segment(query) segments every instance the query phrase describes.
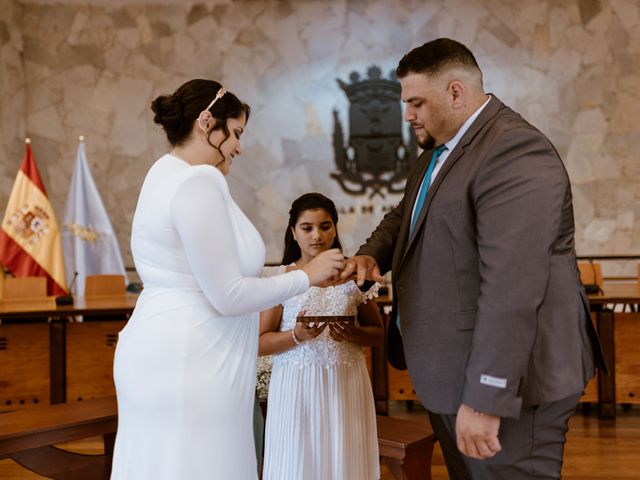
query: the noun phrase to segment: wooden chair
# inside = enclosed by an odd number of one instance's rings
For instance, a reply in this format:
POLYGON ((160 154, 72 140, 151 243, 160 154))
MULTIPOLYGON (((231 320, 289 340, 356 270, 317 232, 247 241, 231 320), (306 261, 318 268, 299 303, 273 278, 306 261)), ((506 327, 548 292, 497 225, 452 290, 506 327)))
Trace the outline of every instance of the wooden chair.
MULTIPOLYGON (((49 400, 50 389, 49 368, 49 326, 44 322, 20 322, 20 324, 13 324, 3 321, 0 327, 0 383, 0 411, 33 406, 37 404, 47 404, 49 400)), ((47 299, 47 284, 45 277, 4 277, 2 288, 2 300, 20 302, 47 299)))
POLYGON ((580 276, 581 282, 585 285, 597 285, 600 290, 603 286, 603 280, 602 271, 600 263, 588 262, 578 262, 578 267, 580 272, 580 276))
POLYGON ((427 421, 418 421, 382 416, 377 416, 377 426, 379 449, 380 455, 397 480, 431 480, 431 462, 435 440, 435 435, 427 421))
POLYGON ((410 402, 419 400, 413 387, 411 379, 407 370, 398 370, 387 363, 387 376, 388 396, 388 400, 402 400, 410 402))
MULTIPOLYGON (((628 309, 630 313, 636 312, 640 312, 640 303, 629 303, 624 305, 622 310, 623 312, 627 311, 627 307, 629 307, 628 309)), ((636 282, 640 283, 640 263, 638 263, 637 268, 638 271, 637 274, 636 282)))
MULTIPOLYGON (((634 312, 639 312, 640 314, 640 303, 628 303, 623 306, 623 312, 627 310, 627 306, 629 307, 629 311, 633 313, 634 312)), ((640 283, 640 263, 638 263, 637 268, 638 272, 636 280, 636 282, 640 283)))
POLYGON ((86 277, 84 296, 86 297, 112 295, 124 295, 126 291, 125 279, 123 275, 91 275, 86 277))
MULTIPOLYGON (((113 359, 119 331, 124 329, 128 315, 90 315, 84 314, 82 323, 78 322, 69 323, 66 327, 66 397, 68 402, 98 398, 115 394, 115 389, 113 379, 113 359)), ((123 275, 94 275, 86 277, 85 288, 85 298, 98 300, 102 297, 126 295, 125 280, 123 275)))
POLYGON ((47 297, 47 283, 45 277, 9 277, 4 279, 3 286, 3 292, 2 296, 3 300, 15 300, 47 297))

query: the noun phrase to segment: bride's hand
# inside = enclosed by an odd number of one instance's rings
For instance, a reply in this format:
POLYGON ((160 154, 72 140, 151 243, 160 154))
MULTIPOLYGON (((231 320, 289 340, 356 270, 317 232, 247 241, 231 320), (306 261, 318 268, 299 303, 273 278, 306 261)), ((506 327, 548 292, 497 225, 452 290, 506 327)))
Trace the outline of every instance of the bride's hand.
POLYGON ((323 252, 319 254, 301 269, 309 276, 309 286, 325 286, 332 283, 338 279, 345 265, 345 261, 344 257, 339 249, 335 248, 323 252))

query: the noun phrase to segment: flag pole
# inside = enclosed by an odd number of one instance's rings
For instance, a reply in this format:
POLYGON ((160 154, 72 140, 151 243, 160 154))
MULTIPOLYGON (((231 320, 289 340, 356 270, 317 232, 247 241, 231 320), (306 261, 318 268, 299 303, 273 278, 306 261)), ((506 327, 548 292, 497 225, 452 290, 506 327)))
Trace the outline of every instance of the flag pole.
POLYGON ((110 274, 119 274, 126 279, 126 272, 115 233, 91 173, 89 162, 86 156, 85 136, 79 134, 77 153, 67 199, 63 221, 63 225, 69 225, 62 231, 62 240, 66 271, 68 271, 68 278, 72 279, 77 274, 75 295, 80 298, 84 295, 86 279, 89 275, 110 274))

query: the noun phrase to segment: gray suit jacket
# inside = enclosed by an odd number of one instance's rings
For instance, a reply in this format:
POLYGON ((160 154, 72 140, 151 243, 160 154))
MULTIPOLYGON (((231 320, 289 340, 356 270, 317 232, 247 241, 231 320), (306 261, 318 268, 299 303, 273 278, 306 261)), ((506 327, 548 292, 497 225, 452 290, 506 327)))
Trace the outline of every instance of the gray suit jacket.
MULTIPOLYGON (((428 192, 413 234, 408 237, 412 209, 432 151, 425 151, 408 180, 403 199, 397 207, 388 213, 358 253, 374 256, 383 272, 393 271, 394 311, 392 325, 399 310, 405 358, 414 387, 423 405, 434 413, 454 414, 462 402, 480 411, 506 417, 517 417, 523 406, 558 400, 581 391, 594 373, 594 354, 598 365, 605 365, 596 334, 590 319, 587 300, 579 278, 574 249, 574 224, 570 183, 559 155, 548 139, 494 96, 446 160, 428 192)), ((390 345, 390 358, 397 354, 396 347, 390 345)))

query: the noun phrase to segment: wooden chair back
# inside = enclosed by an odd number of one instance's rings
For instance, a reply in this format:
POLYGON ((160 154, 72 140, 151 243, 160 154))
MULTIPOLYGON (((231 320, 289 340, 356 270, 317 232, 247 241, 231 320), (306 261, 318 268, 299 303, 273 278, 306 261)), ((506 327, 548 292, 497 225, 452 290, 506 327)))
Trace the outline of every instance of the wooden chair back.
POLYGON ((87 297, 113 295, 125 295, 126 291, 125 279, 123 275, 91 275, 86 277, 85 283, 84 296, 87 297))
POLYGON ((45 277, 37 277, 10 277, 4 278, 2 289, 2 300, 12 300, 47 297, 47 282, 45 277))
POLYGON ((600 263, 590 262, 578 262, 578 266, 580 271, 580 277, 583 284, 588 285, 598 285, 601 289, 603 285, 603 280, 601 267, 600 263))

